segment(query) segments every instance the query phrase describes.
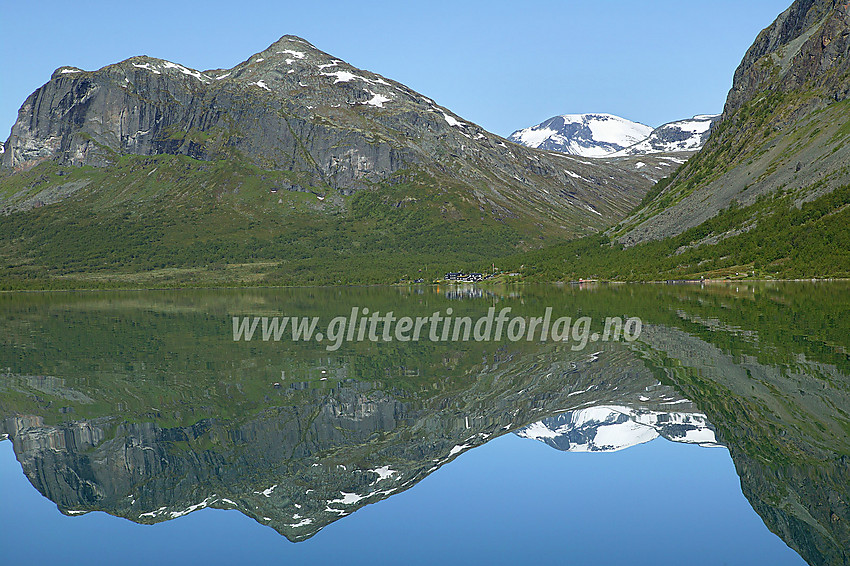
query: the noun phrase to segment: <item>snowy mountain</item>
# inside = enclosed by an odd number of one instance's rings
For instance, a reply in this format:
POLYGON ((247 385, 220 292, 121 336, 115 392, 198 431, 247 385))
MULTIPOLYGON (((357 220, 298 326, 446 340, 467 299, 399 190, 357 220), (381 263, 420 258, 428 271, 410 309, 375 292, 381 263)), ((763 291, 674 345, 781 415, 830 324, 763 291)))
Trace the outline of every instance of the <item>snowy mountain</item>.
POLYGON ((699 115, 689 119, 676 121, 665 124, 657 128, 644 140, 632 146, 611 155, 614 156, 624 156, 643 155, 655 153, 667 153, 700 150, 707 142, 712 124, 719 119, 720 115, 699 115))
POLYGON ((614 452, 651 441, 661 436, 671 441, 708 446, 718 446, 713 427, 704 414, 681 412, 662 412, 619 406, 599 406, 564 413, 528 426, 516 432, 519 437, 539 440, 559 450, 574 452, 614 452))
POLYGON ((604 157, 627 148, 647 138, 654 131, 651 127, 609 114, 577 114, 553 117, 538 125, 514 132, 508 139, 516 143, 529 147, 554 151, 586 157, 604 157))
POLYGON ((689 119, 674 121, 653 129, 648 126, 608 114, 580 114, 554 117, 538 125, 514 132, 508 139, 516 143, 530 147, 587 157, 616 157, 701 150, 708 139, 711 125, 718 119, 720 115, 699 115, 689 119))

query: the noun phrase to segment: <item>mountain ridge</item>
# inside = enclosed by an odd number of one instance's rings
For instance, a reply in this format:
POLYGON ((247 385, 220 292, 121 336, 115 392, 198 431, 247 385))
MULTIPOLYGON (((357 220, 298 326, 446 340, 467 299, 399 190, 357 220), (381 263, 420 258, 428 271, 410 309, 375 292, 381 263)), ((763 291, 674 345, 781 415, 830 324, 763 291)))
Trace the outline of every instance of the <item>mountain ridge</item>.
MULTIPOLYGON (((661 437, 670 441, 707 447, 719 446, 714 431, 706 416, 695 411, 689 412, 683 410, 666 412, 637 408, 650 399, 644 396, 633 406, 618 406, 600 405, 563 413, 543 420, 515 432, 520 437, 538 440, 558 450, 569 452, 616 452, 649 442, 661 437)), ((687 399, 680 399, 661 403, 663 405, 693 405, 687 399)))
MULTIPOLYGON (((14 169, 27 168, 50 155, 67 164, 104 164, 96 154, 98 144, 130 153, 147 154, 182 154, 209 160, 231 146, 247 154, 256 164, 292 169, 296 164, 316 169, 313 182, 339 188, 359 188, 360 183, 385 179, 407 162, 420 163, 426 150, 436 150, 436 140, 421 140, 420 146, 398 147, 391 145, 401 137, 436 133, 450 142, 460 157, 471 161, 472 146, 484 145, 500 154, 496 160, 483 156, 486 165, 505 169, 504 162, 517 159, 540 160, 552 154, 519 155, 499 137, 437 105, 434 101, 392 80, 352 66, 320 50, 296 35, 283 38, 231 68, 199 71, 162 59, 138 55, 91 72, 62 66, 51 75, 51 81, 95 78, 103 74, 133 95, 135 86, 143 95, 151 85, 155 90, 164 86, 143 84, 163 75, 180 80, 182 85, 196 92, 206 86, 217 90, 212 93, 214 109, 190 110, 177 117, 161 113, 152 119, 116 115, 113 129, 88 133, 96 139, 74 140, 75 131, 66 124, 49 123, 39 131, 32 131, 29 122, 41 126, 41 115, 31 120, 32 104, 29 99, 22 107, 0 163, 14 169), (171 126, 216 136, 223 104, 234 102, 215 98, 223 93, 232 97, 231 87, 242 89, 237 94, 251 96, 250 102, 260 105, 265 95, 285 103, 277 112, 291 113, 297 127, 316 119, 332 120, 330 126, 312 134, 310 141, 317 144, 324 135, 328 145, 344 142, 350 151, 366 153, 367 164, 348 163, 344 158, 350 156, 335 154, 303 158, 307 163, 274 152, 274 144, 259 147, 260 135, 250 143, 221 134, 222 147, 175 135, 157 140, 157 132, 147 129, 164 120, 171 126), (348 105, 375 115, 368 125, 375 133, 363 137, 380 147, 371 156, 359 138, 340 140, 335 127, 357 132, 351 122, 359 126, 363 114, 346 112, 348 105), (402 107, 388 113, 391 105, 402 107), (337 169, 319 159, 335 163, 337 169), (117 140, 123 147, 112 147, 117 140)), ((567 163, 581 174, 583 162, 562 162, 541 163, 529 169, 539 169, 570 188, 576 179, 559 170, 567 163)), ((89 89, 67 110, 84 113, 96 92, 116 85, 92 85, 85 82, 71 86, 89 89)), ((71 120, 77 120, 86 134, 85 116, 74 115, 71 120)), ((280 139, 276 143, 289 149, 294 140, 280 139)), ((329 148, 317 147, 317 153, 329 148)))
POLYGON ((623 158, 590 162, 555 152, 534 150, 512 144, 398 82, 350 65, 294 36, 286 36, 230 69, 196 70, 162 59, 138 56, 92 71, 62 66, 24 102, 0 160, 0 209, 12 219, 0 227, 7 240, 20 242, 0 251, 15 269, 6 272, 12 287, 45 278, 46 270, 66 276, 70 262, 84 280, 106 263, 126 275, 152 268, 195 270, 192 280, 209 280, 209 265, 249 265, 263 258, 260 279, 295 282, 388 282, 439 263, 438 271, 457 270, 477 261, 487 264, 500 255, 606 229, 629 212, 655 181, 667 174, 670 163, 623 158), (103 248, 76 251, 53 249, 67 245, 70 234, 104 242, 103 248), (197 236, 167 227, 193 224, 200 228, 197 236), (177 245, 194 250, 188 258, 178 259, 177 245), (131 245, 140 233, 155 245, 131 245), (106 238, 102 224, 123 236, 106 238), (299 251, 286 243, 305 238, 299 251), (102 219, 97 225, 81 220, 93 215, 102 219), (354 256, 382 257, 355 263, 354 256), (372 273, 352 274, 372 264, 372 273), (322 228, 304 234, 308 224, 322 228), (314 254, 328 245, 323 259, 314 254), (250 229, 259 222, 265 230, 250 229))
POLYGON ((674 153, 699 151, 708 141, 712 125, 719 119, 720 115, 707 115, 696 115, 689 119, 684 119, 666 123, 654 129, 647 138, 612 155, 612 157, 635 155, 646 155, 656 153, 674 153))

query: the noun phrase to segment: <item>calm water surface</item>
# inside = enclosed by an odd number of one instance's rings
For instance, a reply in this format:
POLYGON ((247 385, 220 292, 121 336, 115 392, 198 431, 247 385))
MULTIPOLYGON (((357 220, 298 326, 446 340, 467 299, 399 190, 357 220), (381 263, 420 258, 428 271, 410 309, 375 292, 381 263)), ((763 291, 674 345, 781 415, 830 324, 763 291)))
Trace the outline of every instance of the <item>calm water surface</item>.
POLYGON ((836 283, 690 286, 332 289, 16 294, 0 295, 0 499, 0 557, 3 563, 311 563, 315 564, 558 563, 847 564, 850 545, 850 285, 836 283), (329 352, 325 341, 262 340, 261 329, 251 342, 233 340, 232 317, 319 316, 324 324, 356 307, 414 317, 452 308, 455 315, 476 318, 509 306, 513 316, 538 317, 550 306, 557 316, 590 317, 600 334, 605 317, 639 317, 644 323, 638 341, 591 342, 585 348, 549 341, 351 342, 329 352))

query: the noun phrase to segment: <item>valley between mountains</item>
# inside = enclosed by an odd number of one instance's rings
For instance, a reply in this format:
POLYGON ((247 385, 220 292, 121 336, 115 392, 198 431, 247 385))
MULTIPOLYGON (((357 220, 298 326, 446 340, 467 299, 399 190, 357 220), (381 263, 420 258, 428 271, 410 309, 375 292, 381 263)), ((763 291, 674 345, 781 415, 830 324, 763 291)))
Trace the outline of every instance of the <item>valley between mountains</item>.
POLYGON ((798 0, 758 37, 740 65, 722 115, 700 115, 653 128, 607 114, 563 115, 503 139, 400 83, 351 65, 295 36, 287 36, 229 69, 198 70, 141 55, 94 71, 62 66, 24 102, 0 157, 0 289, 238 285, 353 284, 439 281, 449 271, 497 272, 499 278, 558 281, 586 278, 620 280, 745 277, 850 277, 848 122, 850 90, 850 15, 845 4, 824 0, 798 0))

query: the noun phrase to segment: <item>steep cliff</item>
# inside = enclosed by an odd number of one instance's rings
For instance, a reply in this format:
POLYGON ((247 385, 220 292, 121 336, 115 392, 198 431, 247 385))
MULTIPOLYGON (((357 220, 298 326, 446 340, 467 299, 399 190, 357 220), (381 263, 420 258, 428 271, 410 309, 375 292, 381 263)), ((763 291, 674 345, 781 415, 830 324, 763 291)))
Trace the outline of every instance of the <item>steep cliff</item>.
POLYGON ((350 191, 384 181, 401 168, 422 167, 437 177, 448 176, 462 182, 482 184, 505 199, 512 195, 544 203, 556 214, 573 207, 579 216, 593 220, 597 215, 583 207, 588 203, 607 215, 625 211, 630 200, 652 181, 612 162, 590 164, 547 152, 534 152, 509 144, 401 84, 352 66, 321 51, 300 38, 287 36, 232 69, 199 72, 158 58, 135 57, 90 73, 70 66, 56 70, 48 83, 34 92, 22 106, 0 162, 13 170, 25 170, 49 158, 63 165, 110 165, 119 155, 184 155, 203 161, 244 158, 262 169, 287 171, 298 175, 303 186, 350 191), (579 201, 571 204, 564 196, 573 193, 579 201))
MULTIPOLYGON (((759 35, 739 66, 720 121, 713 127, 711 138, 705 148, 679 169, 673 177, 653 192, 654 198, 612 232, 620 241, 628 245, 675 236, 701 224, 731 207, 764 203, 767 198, 782 199, 781 206, 796 205, 813 200, 850 182, 848 132, 845 126, 850 112, 850 16, 847 3, 830 0, 798 0, 759 35)), ((758 218, 735 226, 737 230, 749 230, 758 218)), ((771 205, 763 205, 770 215, 779 209, 771 205)), ((739 233, 731 229, 728 234, 716 234, 720 239, 739 233)))

